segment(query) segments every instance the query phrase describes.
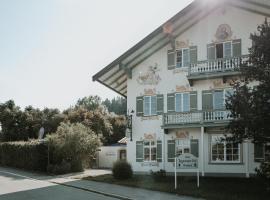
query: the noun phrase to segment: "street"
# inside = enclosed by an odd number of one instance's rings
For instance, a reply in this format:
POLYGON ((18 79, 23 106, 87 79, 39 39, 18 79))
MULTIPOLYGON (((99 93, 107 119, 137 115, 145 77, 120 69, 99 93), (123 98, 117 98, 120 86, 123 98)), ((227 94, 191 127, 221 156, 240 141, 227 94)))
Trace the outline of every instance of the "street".
POLYGON ((38 180, 28 177, 13 173, 10 172, 0 171, 0 200, 59 200, 71 200, 80 199, 103 200, 107 200, 116 199, 110 197, 74 188, 56 184, 52 183, 47 180, 38 180))

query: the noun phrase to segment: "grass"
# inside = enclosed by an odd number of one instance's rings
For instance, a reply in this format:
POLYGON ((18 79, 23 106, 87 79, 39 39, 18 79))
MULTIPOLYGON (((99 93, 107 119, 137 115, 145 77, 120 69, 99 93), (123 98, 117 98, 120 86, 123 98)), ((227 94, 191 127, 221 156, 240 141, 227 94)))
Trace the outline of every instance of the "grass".
POLYGON ((178 177, 178 188, 175 192, 174 187, 174 177, 172 176, 163 177, 156 181, 153 176, 147 175, 134 175, 133 178, 126 180, 118 180, 114 179, 112 175, 102 175, 95 177, 87 177, 83 179, 88 180, 95 181, 134 187, 135 187, 153 190, 165 192, 174 193, 181 195, 185 195, 197 197, 204 198, 208 200, 254 200, 252 199, 260 200, 269 199, 270 193, 265 190, 265 185, 260 179, 254 178, 247 179, 243 178, 223 178, 205 177, 200 179, 200 188, 196 188, 196 177, 178 177))

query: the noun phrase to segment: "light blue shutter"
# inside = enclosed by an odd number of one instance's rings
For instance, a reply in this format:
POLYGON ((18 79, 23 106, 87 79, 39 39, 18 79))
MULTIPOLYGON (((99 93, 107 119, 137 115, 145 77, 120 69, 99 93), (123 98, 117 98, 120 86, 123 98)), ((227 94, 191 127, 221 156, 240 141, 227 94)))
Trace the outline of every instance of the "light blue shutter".
POLYGON ((188 67, 190 62, 189 54, 190 56, 189 52, 189 49, 183 49, 183 67, 188 67))
POLYGON ((197 139, 191 139, 191 144, 190 142, 191 148, 191 154, 192 154, 196 157, 200 156, 199 155, 199 140, 197 139))
POLYGON ((136 141, 136 162, 143 162, 143 141, 136 141))
POLYGON ((197 53, 198 55, 197 50, 197 46, 190 46, 190 51, 189 49, 190 55, 190 63, 197 63, 197 56, 198 58, 197 53))
POLYGON ((176 93, 175 96, 175 112, 181 112, 182 110, 182 94, 180 93, 176 93))
POLYGON ((220 109, 224 109, 224 101, 223 94, 223 90, 217 90, 219 91, 214 91, 214 102, 213 106, 214 104, 214 109, 216 110, 220 109))
POLYGON ((230 42, 225 42, 224 45, 224 58, 228 58, 232 56, 232 51, 231 46, 232 48, 232 43, 230 42))
POLYGON ((150 96, 145 96, 144 99, 143 108, 143 112, 144 116, 148 116, 152 113, 150 113, 151 100, 150 96))
POLYGON ((163 141, 159 140, 157 142, 157 162, 162 162, 162 142, 163 141))
POLYGON ((174 162, 175 158, 175 140, 168 140, 167 143, 168 144, 167 146, 168 150, 167 148, 168 152, 168 162, 174 162))
POLYGON ((183 112, 189 112, 190 110, 190 98, 189 93, 184 93, 182 94, 183 96, 183 112))
POLYGON ((213 96, 212 91, 203 91, 202 94, 202 109, 205 110, 212 110, 213 108, 213 96))
POLYGON ((256 162, 260 162, 264 160, 264 144, 260 143, 254 143, 254 161, 256 162))
POLYGON ((157 113, 157 96, 151 96, 150 100, 151 98, 151 115, 156 115, 157 113))

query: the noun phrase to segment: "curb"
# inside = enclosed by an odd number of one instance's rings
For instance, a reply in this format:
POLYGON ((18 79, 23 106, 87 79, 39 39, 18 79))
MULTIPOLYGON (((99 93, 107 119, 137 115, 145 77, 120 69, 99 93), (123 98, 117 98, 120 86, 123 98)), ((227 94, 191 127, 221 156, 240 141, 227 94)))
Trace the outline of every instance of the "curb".
POLYGON ((123 200, 134 200, 134 199, 127 197, 122 196, 115 194, 107 193, 91 189, 80 187, 76 186, 63 183, 61 183, 53 181, 49 181, 49 182, 60 185, 64 186, 78 189, 94 193, 99 194, 101 195, 110 197, 123 200))

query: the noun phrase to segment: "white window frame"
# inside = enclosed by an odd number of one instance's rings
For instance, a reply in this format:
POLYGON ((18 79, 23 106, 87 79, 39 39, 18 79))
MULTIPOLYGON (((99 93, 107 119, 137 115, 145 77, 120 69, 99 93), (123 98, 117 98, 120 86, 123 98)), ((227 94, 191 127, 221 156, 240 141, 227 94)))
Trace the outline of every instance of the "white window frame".
POLYGON ((146 96, 142 97, 144 98, 143 101, 144 99, 143 104, 143 112, 144 116, 152 116, 157 115, 157 96, 156 95, 154 96, 146 96), (149 114, 145 114, 145 101, 146 103, 145 99, 148 98, 150 99, 149 106, 149 114), (155 102, 156 108, 155 109, 155 113, 151 113, 153 112, 152 107, 152 98, 156 97, 154 98, 156 98, 156 104, 155 102))
MULTIPOLYGON (((227 142, 225 141, 219 142, 222 143, 224 147, 223 152, 224 160, 213 160, 213 144, 216 144, 214 143, 213 142, 213 137, 219 137, 220 139, 225 137, 222 135, 211 135, 210 148, 210 159, 211 163, 240 163, 241 161, 241 155, 242 151, 241 149, 241 145, 239 142, 238 147, 238 160, 227 160, 227 148, 226 146, 227 142)), ((234 155, 233 153, 232 156, 234 155)))
POLYGON ((184 53, 183 54, 184 50, 188 50, 188 61, 189 61, 188 63, 190 63, 190 49, 188 48, 180 48, 182 49, 177 49, 175 52, 175 65, 176 65, 175 68, 184 68, 189 67, 189 64, 186 66, 184 66, 184 55, 183 57, 184 53), (177 56, 178 58, 177 53, 178 52, 181 51, 182 57, 181 56, 181 66, 178 66, 177 63, 180 63, 180 62, 177 62, 177 56))
POLYGON ((184 153, 191 153, 191 144, 190 139, 176 139, 175 142, 175 155, 177 155, 178 156, 183 154, 184 153), (182 150, 182 154, 178 154, 177 150, 180 149, 182 150), (190 152, 185 152, 185 148, 186 150, 188 147, 189 151, 190 152))
MULTIPOLYGON (((226 101, 227 97, 227 94, 228 90, 233 90, 234 92, 233 88, 226 88, 222 89, 218 90, 218 89, 213 92, 215 93, 215 91, 222 91, 223 93, 223 106, 225 110, 226 101)), ((213 95, 213 108, 214 110, 218 110, 220 109, 215 109, 215 95, 214 93, 213 95)))
POLYGON ((190 93, 188 92, 184 92, 182 93, 175 93, 175 111, 178 112, 190 112, 190 93), (188 94, 189 106, 189 110, 187 111, 183 111, 184 105, 184 94, 188 94), (176 107, 177 109, 177 104, 176 97, 177 95, 181 95, 180 99, 181 97, 181 100, 180 111, 177 111, 176 107))
POLYGON ((225 43, 230 43, 231 44, 231 53, 230 57, 234 56, 233 55, 233 49, 232 48, 233 48, 232 44, 232 40, 228 41, 220 42, 215 43, 215 58, 218 59, 222 59, 226 58, 225 55, 225 43), (216 45, 218 44, 222 44, 223 46, 223 58, 217 58, 217 52, 216 45))
POLYGON ((143 140, 143 158, 144 162, 156 162, 157 160, 157 141, 155 140, 143 140), (149 148, 149 160, 146 160, 145 157, 145 149, 148 148, 149 148), (152 160, 152 154, 153 156, 152 148, 155 148, 155 153, 154 155, 156 156, 155 159, 152 160), (149 142, 149 145, 145 145, 145 142, 149 142), (153 143, 155 144, 152 144, 153 143))

